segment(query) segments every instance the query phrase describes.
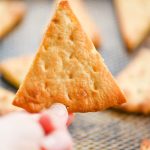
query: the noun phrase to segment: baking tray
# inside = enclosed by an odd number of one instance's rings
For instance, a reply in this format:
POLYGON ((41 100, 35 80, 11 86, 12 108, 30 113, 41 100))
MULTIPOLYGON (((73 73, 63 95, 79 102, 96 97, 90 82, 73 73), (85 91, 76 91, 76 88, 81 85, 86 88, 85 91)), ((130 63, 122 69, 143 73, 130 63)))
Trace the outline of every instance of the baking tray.
MULTIPOLYGON (((74 141, 74 145, 75 149, 82 150, 132 150, 139 149, 141 140, 145 138, 150 138, 150 119, 148 116, 136 115, 128 114, 111 110, 108 110, 103 112, 95 113, 77 114, 74 122, 69 129, 73 137, 74 141)), ((52 0, 27 0, 27 12, 26 16, 20 25, 15 28, 4 40, 0 41, 0 61, 7 58, 31 53, 35 53, 39 45, 44 31, 51 15, 52 11, 52 0)), ((102 47, 98 50, 104 58, 107 65, 113 74, 115 75, 127 65, 136 53, 132 54, 128 54, 122 42, 114 9, 112 0, 86 0, 87 8, 99 28, 99 32, 101 33, 102 41, 102 47)), ((16 91, 16 90, 0 77, 0 85, 11 90, 16 91)), ((147 43, 142 46, 149 46, 149 42, 145 42, 147 43)))

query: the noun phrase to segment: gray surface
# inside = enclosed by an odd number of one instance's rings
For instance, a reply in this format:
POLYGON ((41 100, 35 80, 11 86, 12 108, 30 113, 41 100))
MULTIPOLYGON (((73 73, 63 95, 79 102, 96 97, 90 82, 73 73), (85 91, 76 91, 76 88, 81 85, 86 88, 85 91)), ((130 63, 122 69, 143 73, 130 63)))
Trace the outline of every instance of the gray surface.
MULTIPOLYGON (((140 140, 144 137, 148 137, 149 130, 148 129, 148 125, 144 126, 144 124, 150 124, 150 119, 148 118, 129 116, 124 114, 119 117, 112 117, 113 113, 109 112, 103 112, 100 114, 95 113, 91 114, 78 115, 74 123, 71 128, 71 132, 74 138, 76 145, 76 149, 92 149, 90 150, 99 149, 111 150, 113 149, 117 150, 118 149, 122 150, 127 149, 138 149, 140 140), (137 126, 140 126, 140 131, 135 127, 135 122, 137 126), (143 119, 143 124, 141 123, 140 119, 143 119), (121 133, 120 130, 124 130, 121 133), (127 136, 123 135, 127 134, 127 136), (135 136, 137 139, 136 141, 135 136)), ((2 41, 0 41, 0 61, 6 58, 14 56, 21 55, 29 53, 35 53, 38 47, 43 33, 47 23, 50 17, 52 4, 52 0, 27 0, 28 8, 27 15, 21 24, 2 41)), ((116 19, 115 14, 111 0, 86 0, 88 9, 91 15, 97 24, 102 37, 103 44, 101 50, 99 49, 104 58, 106 63, 114 75, 117 73, 129 62, 131 55, 129 56, 125 49, 121 40, 116 19)), ((0 79, 0 85, 12 89, 6 82, 0 79)))

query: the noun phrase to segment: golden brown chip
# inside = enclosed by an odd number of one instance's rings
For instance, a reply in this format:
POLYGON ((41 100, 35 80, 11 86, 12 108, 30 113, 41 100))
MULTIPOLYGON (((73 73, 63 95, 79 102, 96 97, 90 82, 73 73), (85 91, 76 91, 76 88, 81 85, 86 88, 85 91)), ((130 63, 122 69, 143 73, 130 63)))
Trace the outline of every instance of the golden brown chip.
POLYGON ((150 1, 148 0, 115 0, 115 4, 116 8, 121 31, 122 36, 127 47, 130 51, 132 51, 139 46, 140 43, 145 39, 148 34, 150 30, 150 1))
POLYGON ((121 109, 122 109, 129 112, 143 113, 146 114, 150 113, 150 50, 148 49, 142 49, 132 62, 118 75, 117 79, 120 86, 123 90, 127 99, 127 103, 122 105, 121 109))
POLYGON ((4 78, 13 85, 17 88, 19 88, 19 87, 23 80, 27 72, 28 71, 33 59, 33 56, 22 56, 20 57, 12 58, 5 60, 4 61, 0 63, 0 71, 4 78))
POLYGON ((19 1, 7 1, 1 0, 0 3, 0 39, 4 37, 18 22, 22 19, 25 13, 25 4, 23 2, 19 1))
POLYGON ((44 37, 37 54, 31 67, 23 83, 18 91, 14 101, 14 105, 22 107, 31 112, 38 112, 44 109, 49 107, 55 103, 63 103, 67 108, 69 112, 86 112, 97 111, 121 104, 125 102, 125 98, 114 80, 111 74, 106 67, 101 56, 96 50, 93 44, 83 30, 79 22, 71 9, 68 0, 62 0, 58 5, 54 16, 48 27, 44 37))

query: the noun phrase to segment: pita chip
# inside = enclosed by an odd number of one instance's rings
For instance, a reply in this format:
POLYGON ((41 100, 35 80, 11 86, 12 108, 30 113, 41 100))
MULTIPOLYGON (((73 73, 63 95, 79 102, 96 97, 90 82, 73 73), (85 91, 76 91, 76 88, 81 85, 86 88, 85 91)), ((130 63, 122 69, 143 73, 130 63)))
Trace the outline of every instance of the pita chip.
POLYGON ((6 1, 2 0, 1 2, 0 0, 0 39, 2 39, 8 32, 12 30, 12 29, 23 17, 25 13, 25 4, 23 2, 19 1, 6 1))
POLYGON ((130 52, 131 51, 132 51, 138 47, 141 43, 147 36, 150 30, 150 1, 148 0, 115 0, 115 4, 118 17, 118 19, 122 36, 126 45, 130 52))
POLYGON ((121 109, 128 112, 138 113, 149 114, 150 112, 150 83, 150 50, 148 49, 142 49, 132 62, 118 75, 117 80, 120 86, 123 90, 127 99, 127 103, 121 105, 120 109, 121 109))
POLYGON ((19 87, 28 71, 33 59, 33 56, 19 56, 21 57, 12 58, 5 60, 4 61, 0 63, 0 71, 5 80, 6 80, 11 84, 17 88, 19 88, 19 87))
POLYGON ((61 0, 58 5, 55 13, 48 27, 42 42, 31 67, 28 73, 18 91, 15 97, 13 104, 20 107, 24 108, 30 112, 38 112, 44 109, 49 108, 52 104, 57 103, 61 103, 65 105, 69 112, 91 112, 96 111, 103 110, 107 108, 121 104, 125 102, 124 96, 117 85, 113 78, 111 74, 106 67, 101 56, 96 50, 93 44, 83 30, 79 22, 74 14, 68 1, 66 0, 61 0))

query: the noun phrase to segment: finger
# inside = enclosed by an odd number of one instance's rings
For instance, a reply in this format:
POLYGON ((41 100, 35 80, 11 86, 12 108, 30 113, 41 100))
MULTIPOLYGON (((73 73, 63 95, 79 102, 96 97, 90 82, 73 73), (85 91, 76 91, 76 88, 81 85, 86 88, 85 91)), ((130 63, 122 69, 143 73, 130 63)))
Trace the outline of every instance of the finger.
POLYGON ((74 114, 72 113, 70 113, 68 119, 67 123, 65 124, 68 126, 70 126, 71 122, 72 123, 74 119, 74 114))
POLYGON ((53 133, 43 139, 41 146, 41 150, 72 150, 73 144, 72 145, 72 140, 67 130, 66 129, 64 130, 59 130, 52 132, 53 133))
POLYGON ((50 109, 42 114, 39 120, 39 121, 43 128, 46 134, 50 133, 51 132, 56 129, 60 128, 64 128, 66 125, 66 124, 68 117, 68 113, 65 106, 61 104, 54 104, 50 109))

